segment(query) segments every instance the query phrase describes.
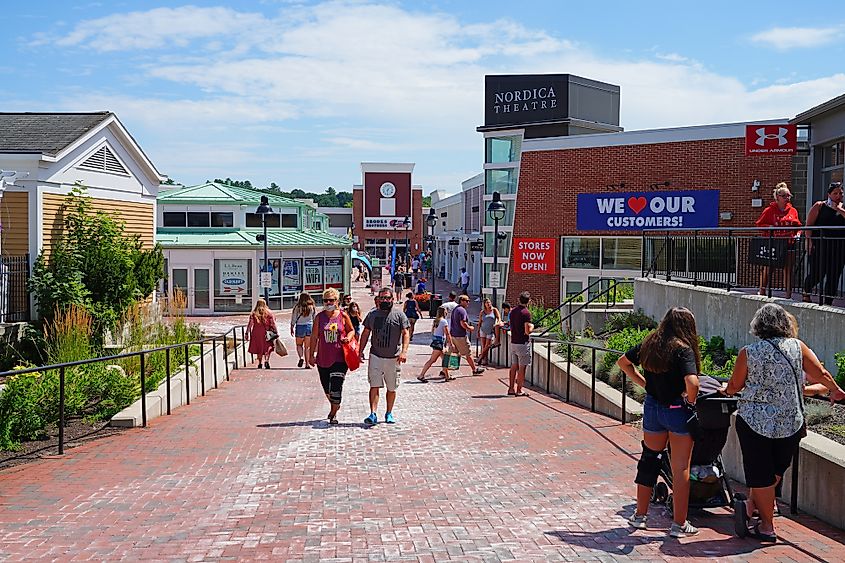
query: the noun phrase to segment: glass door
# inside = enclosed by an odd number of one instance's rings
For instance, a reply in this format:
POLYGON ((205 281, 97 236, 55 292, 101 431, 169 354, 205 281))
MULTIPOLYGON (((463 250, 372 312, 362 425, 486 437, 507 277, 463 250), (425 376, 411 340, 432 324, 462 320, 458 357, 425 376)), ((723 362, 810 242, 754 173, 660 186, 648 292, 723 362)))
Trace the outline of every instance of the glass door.
POLYGON ((210 297, 210 268, 192 268, 193 276, 193 285, 192 298, 189 304, 192 314, 205 314, 210 313, 211 308, 210 297))
POLYGON ((171 272, 172 288, 172 305, 177 308, 184 308, 187 315, 199 315, 210 314, 211 308, 210 268, 204 267, 186 267, 184 268, 173 268, 171 272))
POLYGON ((187 308, 188 292, 188 268, 174 268, 171 274, 172 286, 171 288, 172 294, 170 295, 172 306, 176 308, 187 308))

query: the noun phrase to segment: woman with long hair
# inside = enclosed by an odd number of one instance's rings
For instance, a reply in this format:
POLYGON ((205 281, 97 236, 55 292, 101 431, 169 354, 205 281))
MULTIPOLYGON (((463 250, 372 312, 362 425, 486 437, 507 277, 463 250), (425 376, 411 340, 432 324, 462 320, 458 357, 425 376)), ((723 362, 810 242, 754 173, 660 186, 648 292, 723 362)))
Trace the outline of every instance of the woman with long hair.
POLYGON ((317 366, 322 387, 330 406, 328 420, 330 424, 338 424, 336 416, 341 404, 343 385, 348 368, 345 359, 343 346, 356 336, 349 316, 338 306, 339 292, 333 288, 328 288, 323 293, 323 309, 315 318, 316 329, 311 332, 309 348, 311 352, 309 363, 317 366))
POLYGON ((246 331, 249 342, 248 352, 257 356, 258 360, 257 368, 261 368, 263 363, 263 368, 270 369, 269 359, 274 347, 273 341, 267 339, 267 332, 271 330, 278 335, 278 331, 273 314, 267 305, 264 299, 259 298, 250 316, 246 331))
POLYGON ((498 309, 493 306, 490 298, 485 298, 483 301, 478 323, 479 329, 478 335, 481 343, 481 350, 476 361, 479 365, 489 365, 489 361, 488 354, 493 345, 495 337, 495 327, 500 324, 501 318, 498 309))
POLYGON ((291 321, 290 325, 291 335, 295 336, 296 342, 297 353, 299 357, 298 367, 303 367, 304 362, 310 369, 311 347, 311 338, 314 320, 316 315, 316 309, 314 301, 308 293, 304 291, 300 293, 298 300, 291 313, 291 321))
POLYGON ((409 291, 406 294, 406 301, 403 307, 403 311, 408 319, 410 326, 409 330, 411 342, 413 339, 415 324, 421 315, 419 304, 415 299, 413 293, 409 291))
POLYGON ((617 365, 635 383, 645 388, 646 396, 643 408, 643 449, 635 481, 637 485, 637 505, 635 513, 629 518, 630 525, 638 529, 647 529, 647 511, 667 444, 671 447, 671 464, 673 479, 673 523, 668 535, 677 538, 698 534, 698 530, 687 521, 691 454, 694 442, 687 425, 699 388, 698 374, 701 367, 701 357, 694 315, 686 308, 676 307, 669 310, 657 328, 645 338, 641 345, 636 346, 619 358, 617 365), (642 365, 642 374, 637 367, 642 365))
POLYGON ((360 337, 361 332, 363 328, 363 316, 359 305, 353 301, 347 307, 346 311, 354 329, 356 338, 360 337))
MULTIPOLYGON (((420 374, 417 378, 420 382, 426 383, 428 381, 425 376, 428 370, 443 354, 444 346, 448 343, 451 347, 451 338, 448 327, 448 322, 446 319, 447 311, 445 307, 441 306, 436 310, 436 316, 432 325, 432 340, 430 344, 432 351, 430 358, 423 367, 420 374)), ((445 380, 448 381, 455 378, 445 375, 445 380)))

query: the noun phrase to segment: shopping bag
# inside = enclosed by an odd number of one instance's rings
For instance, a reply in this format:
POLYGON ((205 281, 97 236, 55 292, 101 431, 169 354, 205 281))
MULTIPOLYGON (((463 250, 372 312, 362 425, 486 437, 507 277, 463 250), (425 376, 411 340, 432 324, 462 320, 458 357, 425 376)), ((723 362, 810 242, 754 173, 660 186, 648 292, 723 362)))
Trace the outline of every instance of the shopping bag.
POLYGON ((442 364, 442 368, 450 370, 455 370, 459 369, 460 365, 460 355, 456 354, 452 354, 447 352, 443 354, 442 364))
POLYGON ((788 248, 788 239, 782 238, 755 237, 750 239, 749 244, 749 249, 748 262, 755 265, 777 267, 775 268, 783 267, 784 265, 788 248))
POLYGON ((348 342, 344 343, 342 342, 343 353, 345 362, 350 371, 354 371, 360 367, 360 350, 358 340, 353 338, 348 342))
POLYGON ((277 337, 273 342, 274 349, 275 353, 281 357, 284 357, 288 355, 288 351, 286 347, 282 341, 277 337))

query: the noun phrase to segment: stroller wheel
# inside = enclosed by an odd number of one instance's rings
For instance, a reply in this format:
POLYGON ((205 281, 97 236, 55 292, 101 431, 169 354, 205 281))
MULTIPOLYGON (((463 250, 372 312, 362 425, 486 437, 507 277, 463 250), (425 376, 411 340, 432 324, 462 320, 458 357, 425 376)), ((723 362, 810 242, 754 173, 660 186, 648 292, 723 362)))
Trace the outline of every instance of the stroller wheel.
POLYGON ((673 496, 670 492, 666 498, 666 506, 668 514, 671 518, 674 515, 673 496))
POLYGON ((665 503, 667 498, 669 494, 668 487, 666 483, 660 480, 655 486, 653 490, 652 495, 651 502, 654 504, 661 504, 665 503))

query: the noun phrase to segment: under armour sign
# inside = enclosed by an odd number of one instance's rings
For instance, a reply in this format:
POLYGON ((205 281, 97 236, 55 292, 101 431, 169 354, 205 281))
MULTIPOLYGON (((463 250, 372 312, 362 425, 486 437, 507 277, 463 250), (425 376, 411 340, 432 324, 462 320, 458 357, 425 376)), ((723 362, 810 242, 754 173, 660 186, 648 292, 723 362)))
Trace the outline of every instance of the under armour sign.
POLYGON ((782 124, 778 125, 746 125, 745 146, 745 156, 760 155, 773 155, 777 154, 792 155, 797 151, 797 125, 782 124))

